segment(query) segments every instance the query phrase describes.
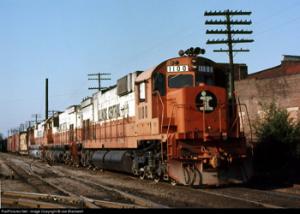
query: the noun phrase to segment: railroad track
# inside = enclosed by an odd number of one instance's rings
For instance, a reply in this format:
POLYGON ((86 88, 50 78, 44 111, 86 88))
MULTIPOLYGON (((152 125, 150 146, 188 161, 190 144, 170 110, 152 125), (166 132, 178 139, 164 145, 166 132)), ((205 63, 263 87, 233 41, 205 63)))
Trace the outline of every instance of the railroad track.
POLYGON ((300 196, 288 193, 284 193, 273 191, 267 191, 247 188, 245 187, 229 187, 231 188, 215 189, 206 189, 208 190, 199 189, 195 190, 201 192, 208 194, 214 195, 222 197, 229 198, 242 201, 246 201, 253 204, 263 207, 268 208, 300 208, 300 196))
MULTIPOLYGON (((221 189, 212 189, 214 190, 206 189, 191 189, 196 191, 199 192, 233 200, 238 201, 244 202, 255 205, 256 207, 273 208, 283 208, 287 207, 283 205, 281 206, 275 204, 269 203, 263 200, 255 198, 256 199, 250 198, 240 197, 242 196, 241 192, 248 192, 252 193, 255 192, 260 194, 277 195, 283 198, 283 195, 280 194, 275 192, 268 192, 244 188, 239 190, 241 191, 239 192, 233 192, 225 191, 221 189)), ((88 181, 78 177, 70 176, 69 175, 70 178, 78 181, 84 183, 98 187, 104 188, 110 191, 115 191, 119 192, 119 190, 116 190, 106 186, 100 185, 102 184, 91 182, 93 181, 88 181)), ((136 199, 136 196, 133 197, 129 196, 133 201, 138 202, 140 201, 139 205, 150 207, 155 207, 159 206, 148 202, 146 204, 144 200, 136 199)), ((300 199, 300 197, 296 196, 289 196, 296 199, 300 199)), ((58 174, 62 171, 58 170, 60 171, 55 173, 59 173, 58 174)), ((55 172, 57 169, 53 170, 51 170, 55 172)), ((168 185, 169 187, 169 184, 162 184, 164 185, 168 185)), ((185 188, 187 187, 183 187, 181 188, 185 188)), ((127 192, 125 196, 127 196, 127 192)), ((269 201, 273 199, 271 197, 271 199, 269 201)), ((123 192, 120 193, 123 194, 123 192)))
POLYGON ((46 182, 45 180, 41 179, 41 177, 29 172, 25 169, 6 159, 6 165, 11 171, 11 179, 18 179, 25 183, 25 184, 29 185, 34 192, 49 192, 57 194, 62 194, 66 195, 69 194, 63 191, 65 190, 61 190, 59 189, 55 186, 50 183, 46 182))
MULTIPOLYGON (((51 169, 51 172, 55 173, 59 176, 63 175, 66 179, 67 178, 77 181, 81 183, 97 189, 100 191, 103 189, 109 192, 114 193, 129 200, 138 206, 136 208, 143 208, 141 207, 148 208, 167 208, 167 206, 162 205, 152 201, 121 190, 116 188, 111 187, 103 184, 98 183, 85 179, 78 177, 77 177, 70 175, 66 175, 66 172, 62 172, 61 170, 55 169, 51 169)), ((135 208, 135 206, 135 205, 124 204, 120 203, 122 207, 123 206, 126 206, 126 208, 135 208)), ((36 165, 30 165, 36 167, 41 167, 36 165)))
MULTIPOLYGON (((205 206, 202 207, 245 207, 268 208, 296 208, 300 207, 300 196, 288 193, 284 193, 275 191, 267 191, 237 186, 220 188, 198 189, 188 188, 184 186, 180 186, 172 187, 168 184, 163 182, 153 186, 157 189, 169 189, 169 195, 172 197, 173 192, 181 192, 182 197, 186 197, 186 195, 190 195, 191 197, 202 198, 203 202, 199 203, 205 206), (224 201, 221 203, 218 201, 224 201)), ((27 166, 24 167, 32 173, 35 173, 42 177, 43 176, 49 181, 48 175, 62 179, 68 179, 68 181, 76 182, 76 184, 92 188, 100 192, 103 191, 113 193, 121 198, 126 199, 124 203, 119 203, 112 201, 111 203, 107 200, 102 200, 90 199, 91 197, 86 197, 82 196, 81 200, 85 199, 86 202, 100 207, 121 208, 140 208, 144 207, 161 208, 167 207, 144 198, 144 193, 136 189, 123 188, 122 184, 120 187, 126 191, 120 190, 114 183, 103 181, 91 175, 84 176, 84 172, 79 173, 71 171, 72 168, 65 170, 64 166, 52 166, 45 167, 45 164, 39 161, 32 161, 31 159, 18 157, 20 160, 24 161, 27 166), (100 205, 100 201, 105 204, 100 205), (134 191, 134 194, 128 193, 134 191), (142 196, 143 197, 137 196, 137 194, 142 196)), ((176 206, 176 204, 170 203, 170 206, 176 206)), ((156 198, 154 193, 152 197, 149 198, 156 198)), ((59 186, 58 184, 54 182, 54 185, 59 186)), ((173 200, 171 197, 166 200, 173 200)), ((61 187, 65 189, 65 186, 61 187)))
MULTIPOLYGON (((260 190, 251 188, 236 186, 232 185, 234 186, 228 187, 208 188, 204 189, 198 188, 191 188, 191 191, 196 192, 203 193, 220 197, 231 199, 238 201, 245 202, 261 207, 268 208, 300 208, 300 195, 285 192, 281 192, 274 190, 260 190)), ((183 185, 182 187, 177 187, 184 189, 183 185)), ((161 185, 166 185, 165 183, 161 185)))
POLYGON ((8 191, 3 191, 5 192, 1 192, 1 201, 2 205, 10 207, 14 207, 23 208, 21 207, 30 208, 47 208, 49 209, 54 208, 58 209, 59 208, 75 208, 74 204, 75 205, 83 204, 83 202, 73 198, 64 196, 56 195, 45 194, 33 193, 24 192, 8 191))
POLYGON ((13 191, 6 191, 1 193, 2 199, 2 204, 8 206, 14 206, 30 208, 89 208, 145 208, 143 207, 130 204, 113 202, 98 200, 90 199, 83 196, 79 197, 44 194, 36 193, 21 192, 13 191))
MULTIPOLYGON (((47 185, 58 191, 61 195, 43 195, 36 193, 31 193, 35 195, 30 195, 30 193, 22 193, 18 192, 14 193, 9 193, 5 192, 3 196, 4 198, 4 202, 10 205, 17 205, 23 206, 27 203, 29 207, 55 207, 55 202, 58 202, 54 200, 50 202, 37 200, 37 197, 47 198, 47 199, 51 198, 55 199, 65 197, 70 197, 67 201, 76 201, 74 205, 79 206, 85 208, 167 208, 167 207, 138 196, 110 187, 100 184, 96 183, 72 176, 68 175, 64 172, 59 172, 52 170, 48 169, 52 174, 57 175, 56 180, 60 178, 69 179, 73 182, 75 181, 78 182, 78 185, 85 185, 97 191, 101 192, 105 191, 106 194, 111 194, 110 198, 114 198, 114 200, 101 200, 90 198, 81 194, 78 194, 74 189, 71 191, 65 187, 63 187, 57 182, 49 181, 49 179, 43 177, 33 170, 33 168, 42 168, 32 161, 26 161, 18 159, 13 161, 6 159, 6 162, 9 163, 9 167, 15 171, 26 183, 30 183, 29 178, 32 183, 32 178, 37 179, 47 185), (123 201, 127 201, 127 203, 120 203, 120 197, 123 201), (12 195, 16 196, 14 198, 8 197, 12 195), (25 198, 20 201, 20 197, 25 198), (16 162, 19 163, 17 167, 16 162)), ((40 190, 35 188, 36 191, 41 192, 40 190)), ((32 185, 32 186, 36 186, 36 182, 32 185)), ((60 204, 56 206, 63 206, 60 204)))

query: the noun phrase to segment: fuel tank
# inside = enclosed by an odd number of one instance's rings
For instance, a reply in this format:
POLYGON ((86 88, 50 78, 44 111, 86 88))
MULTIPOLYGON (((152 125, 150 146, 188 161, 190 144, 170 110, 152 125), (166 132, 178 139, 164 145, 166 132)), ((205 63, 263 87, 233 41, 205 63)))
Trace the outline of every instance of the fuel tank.
POLYGON ((40 146, 38 145, 32 145, 31 147, 30 145, 29 152, 29 156, 36 159, 41 159, 41 153, 40 146))
POLYGON ((36 159, 41 159, 41 153, 39 149, 31 149, 33 150, 29 150, 29 156, 36 159))
POLYGON ((124 150, 110 151, 106 151, 100 150, 102 151, 97 151, 93 154, 91 163, 96 167, 100 169, 104 169, 129 173, 132 173, 132 156, 130 151, 124 150))

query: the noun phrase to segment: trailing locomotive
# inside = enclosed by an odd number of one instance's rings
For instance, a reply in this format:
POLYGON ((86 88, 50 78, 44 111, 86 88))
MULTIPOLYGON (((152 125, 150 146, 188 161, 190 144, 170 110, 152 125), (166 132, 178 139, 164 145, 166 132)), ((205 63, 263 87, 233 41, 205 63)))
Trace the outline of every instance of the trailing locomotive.
POLYGON ((27 131, 28 148, 31 156, 49 161, 93 167, 130 173, 143 178, 158 180, 162 179, 185 185, 218 185, 233 182, 246 182, 251 176, 251 167, 247 166, 251 153, 244 136, 240 130, 237 110, 239 105, 230 107, 227 95, 226 66, 214 62, 206 58, 198 56, 199 49, 195 48, 176 58, 169 59, 148 70, 131 73, 118 80, 116 85, 100 91, 85 99, 78 105, 71 106, 64 111, 58 113, 27 131), (234 113, 230 113, 230 109, 234 109, 234 113))

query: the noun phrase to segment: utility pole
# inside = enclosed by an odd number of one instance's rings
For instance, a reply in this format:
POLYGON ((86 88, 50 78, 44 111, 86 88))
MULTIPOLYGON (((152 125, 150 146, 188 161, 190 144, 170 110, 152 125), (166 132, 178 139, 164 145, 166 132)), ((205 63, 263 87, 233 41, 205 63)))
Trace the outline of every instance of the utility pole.
POLYGON ((19 132, 23 132, 25 128, 24 124, 22 122, 19 127, 19 132))
POLYGON ((35 118, 35 123, 37 126, 38 120, 39 117, 40 119, 40 114, 33 114, 32 117, 35 118))
POLYGON ((106 77, 104 76, 111 75, 111 73, 95 73, 93 74, 88 74, 88 76, 93 76, 95 77, 96 75, 96 78, 90 78, 87 80, 97 80, 98 82, 98 87, 91 87, 87 89, 91 90, 95 90, 102 91, 100 90, 107 88, 105 87, 101 87, 101 81, 104 80, 111 80, 111 78, 110 77, 106 77))
POLYGON ((233 49, 234 44, 243 43, 250 43, 254 41, 253 39, 235 39, 234 37, 235 35, 244 34, 244 35, 248 34, 252 34, 252 31, 248 30, 233 29, 232 26, 235 25, 243 26, 244 25, 250 25, 253 23, 249 20, 231 20, 232 16, 249 16, 253 12, 242 11, 238 11, 227 10, 223 11, 213 11, 205 12, 203 16, 221 16, 225 17, 225 20, 208 20, 204 23, 207 25, 222 25, 226 26, 226 29, 212 30, 207 30, 205 34, 215 34, 220 35, 224 34, 227 35, 227 39, 220 39, 208 40, 206 44, 224 44, 228 46, 228 49, 224 49, 214 50, 214 52, 219 52, 228 53, 229 57, 229 64, 230 68, 228 74, 228 94, 229 104, 232 110, 231 115, 234 118, 234 110, 235 102, 234 93, 235 89, 234 84, 234 62, 233 57, 234 59, 233 53, 244 52, 249 52, 249 49, 233 49))
POLYGON ((48 78, 46 78, 45 83, 45 120, 49 119, 48 118, 48 78))
POLYGON ((35 122, 35 121, 28 120, 30 121, 26 121, 26 125, 27 129, 31 127, 31 124, 35 122))
POLYGON ((50 110, 48 111, 49 115, 54 116, 55 112, 56 113, 61 111, 55 110, 50 110))

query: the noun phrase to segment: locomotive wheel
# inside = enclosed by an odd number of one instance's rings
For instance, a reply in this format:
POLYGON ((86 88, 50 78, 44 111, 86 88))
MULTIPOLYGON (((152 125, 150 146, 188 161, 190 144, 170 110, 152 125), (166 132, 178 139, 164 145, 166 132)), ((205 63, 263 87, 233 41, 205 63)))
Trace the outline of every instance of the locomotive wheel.
POLYGON ((86 161, 87 154, 85 153, 84 152, 81 156, 81 157, 80 161, 82 166, 85 167, 87 166, 86 161))
POLYGON ((196 180, 197 175, 197 171, 192 167, 193 168, 189 168, 189 169, 191 173, 192 177, 189 178, 191 178, 189 186, 190 184, 190 186, 194 185, 194 184, 196 180))
POLYGON ((155 184, 159 183, 160 179, 159 177, 155 177, 154 179, 154 183, 157 183, 155 184))
POLYGON ((190 183, 190 176, 189 172, 188 167, 184 167, 183 170, 185 182, 185 185, 189 185, 190 183))
POLYGON ((202 185, 202 181, 203 177, 202 179, 202 174, 197 167, 196 169, 195 167, 195 170, 199 177, 199 184, 197 185, 202 185))
POLYGON ((145 176, 145 172, 143 172, 145 171, 141 172, 140 177, 141 180, 144 180, 145 176))
POLYGON ((176 186, 177 184, 177 182, 173 179, 171 179, 171 184, 172 186, 176 186))

